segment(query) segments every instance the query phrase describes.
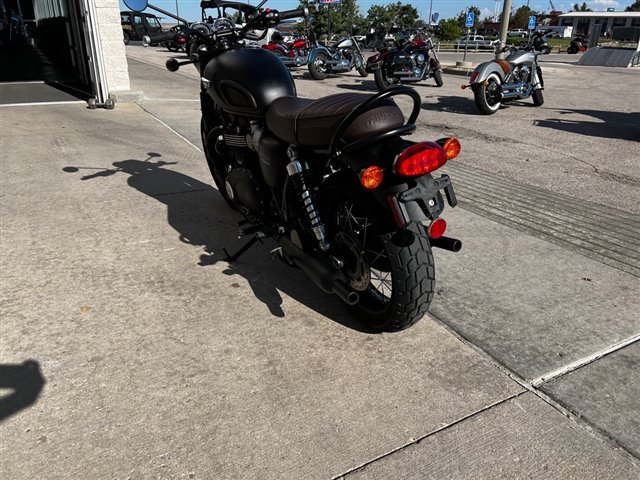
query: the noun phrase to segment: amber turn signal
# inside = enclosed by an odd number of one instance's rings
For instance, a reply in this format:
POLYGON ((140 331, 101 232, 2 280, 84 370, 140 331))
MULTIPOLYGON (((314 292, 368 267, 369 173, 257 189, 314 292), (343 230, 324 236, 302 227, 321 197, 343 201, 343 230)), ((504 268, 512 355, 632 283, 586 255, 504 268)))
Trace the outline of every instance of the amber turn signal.
POLYGON ((447 137, 436 140, 436 143, 443 148, 447 161, 457 157, 460 153, 461 149, 461 145, 458 139, 454 137, 447 137))
POLYGON ((384 175, 383 171, 377 166, 374 165, 367 168, 361 172, 360 176, 360 180, 363 187, 369 190, 376 189, 382 182, 384 175))
POLYGON ((447 160, 450 160, 457 157, 460 153, 461 149, 461 145, 458 139, 453 137, 446 140, 442 146, 445 151, 446 156, 447 160))

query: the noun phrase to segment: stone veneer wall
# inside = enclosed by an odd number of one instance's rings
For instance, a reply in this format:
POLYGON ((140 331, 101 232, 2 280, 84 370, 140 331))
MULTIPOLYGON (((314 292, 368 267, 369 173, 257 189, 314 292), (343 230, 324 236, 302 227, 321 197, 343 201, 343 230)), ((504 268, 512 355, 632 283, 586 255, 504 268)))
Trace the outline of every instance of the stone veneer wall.
POLYGON ((98 32, 104 56, 104 64, 109 93, 128 92, 130 89, 129 75, 122 30, 120 19, 120 9, 118 0, 94 0, 97 13, 98 32))

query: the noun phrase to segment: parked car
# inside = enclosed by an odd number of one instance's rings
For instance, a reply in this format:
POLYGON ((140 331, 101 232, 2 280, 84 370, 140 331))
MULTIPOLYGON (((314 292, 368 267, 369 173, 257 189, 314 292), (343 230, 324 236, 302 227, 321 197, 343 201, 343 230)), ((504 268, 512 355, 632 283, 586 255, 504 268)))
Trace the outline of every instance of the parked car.
POLYGON ((519 37, 523 38, 527 37, 528 33, 528 31, 521 28, 517 28, 511 30, 507 32, 507 36, 510 37, 519 37))
POLYGON ((126 46, 131 40, 142 40, 143 36, 149 35, 163 31, 159 20, 155 15, 146 13, 126 11, 121 11, 121 23, 123 30, 123 40, 126 46))
POLYGON ((455 42, 454 45, 457 48, 464 48, 467 44, 467 48, 471 49, 482 48, 494 48, 494 42, 486 40, 484 36, 478 35, 470 35, 468 41, 466 37, 460 39, 455 42))

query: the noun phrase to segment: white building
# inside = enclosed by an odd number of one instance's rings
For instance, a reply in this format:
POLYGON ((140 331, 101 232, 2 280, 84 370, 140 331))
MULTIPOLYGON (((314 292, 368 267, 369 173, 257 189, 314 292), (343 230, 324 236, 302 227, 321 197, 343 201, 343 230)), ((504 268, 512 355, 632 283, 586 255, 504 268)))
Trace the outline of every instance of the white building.
MULTIPOLYGON (((0 93, 4 84, 11 83, 13 92, 17 83, 25 86, 21 98, 29 98, 29 88, 35 89, 37 84, 53 85, 60 91, 77 92, 80 98, 95 98, 100 105, 108 98, 126 94, 130 89, 129 77, 120 18, 120 8, 118 0, 3 0, 4 9, 0 34, 0 46, 3 50, 4 65, 0 65, 0 93)), ((56 91, 52 86, 51 93, 54 100, 56 91)))
POLYGON ((571 12, 559 15, 559 26, 569 26, 573 27, 573 35, 580 33, 587 34, 593 30, 594 25, 598 24, 602 25, 602 33, 607 32, 611 33, 613 28, 618 27, 640 27, 640 12, 571 12))

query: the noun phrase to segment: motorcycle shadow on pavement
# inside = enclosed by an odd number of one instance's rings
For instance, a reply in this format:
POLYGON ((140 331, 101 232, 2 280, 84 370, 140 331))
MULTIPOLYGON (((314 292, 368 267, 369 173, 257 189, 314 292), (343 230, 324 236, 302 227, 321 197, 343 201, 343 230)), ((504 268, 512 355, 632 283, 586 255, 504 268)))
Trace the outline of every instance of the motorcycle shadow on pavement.
MULTIPOLYGON (((123 173, 128 174, 127 185, 167 206, 167 222, 179 235, 179 241, 202 249, 197 264, 201 266, 210 266, 222 262, 226 263, 224 248, 231 254, 240 248, 249 238, 238 240, 235 222, 241 219, 240 214, 235 214, 212 186, 178 171, 165 168, 179 162, 150 161, 161 154, 149 153, 146 160, 131 159, 113 162, 113 168, 106 168, 82 177, 81 181, 123 173)), ((318 288, 299 270, 294 270, 278 260, 270 258, 269 251, 277 246, 271 239, 264 239, 263 245, 258 244, 239 259, 231 263, 221 272, 230 277, 239 275, 247 281, 255 297, 265 305, 273 316, 283 318, 286 314, 282 307, 283 301, 279 290, 322 315, 348 328, 365 333, 375 333, 353 319, 335 296, 328 302, 324 293, 318 288)), ((81 167, 69 167, 62 169, 68 173, 77 172, 81 167)), ((229 287, 234 288, 242 287, 234 280, 229 287)))
POLYGON ((421 106, 425 110, 439 111, 451 113, 469 115, 469 114, 476 115, 481 115, 481 114, 476 107, 472 98, 457 96, 446 96, 442 97, 427 97, 421 106))
POLYGON ((569 119, 555 118, 534 121, 535 126, 554 129, 587 136, 605 138, 610 138, 640 142, 640 112, 617 112, 593 110, 558 110, 559 115, 581 115, 591 117, 600 121, 588 121, 578 120, 574 118, 569 119))

